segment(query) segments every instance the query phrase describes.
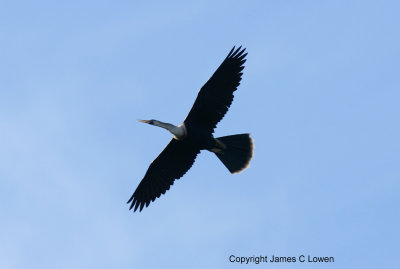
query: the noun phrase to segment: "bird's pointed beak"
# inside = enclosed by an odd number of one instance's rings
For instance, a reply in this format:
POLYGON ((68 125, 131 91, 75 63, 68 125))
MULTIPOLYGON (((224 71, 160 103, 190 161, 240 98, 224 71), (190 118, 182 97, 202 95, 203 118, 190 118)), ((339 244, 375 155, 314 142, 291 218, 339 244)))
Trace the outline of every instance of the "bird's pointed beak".
POLYGON ((149 123, 151 121, 147 120, 137 120, 140 122, 145 123, 149 123))

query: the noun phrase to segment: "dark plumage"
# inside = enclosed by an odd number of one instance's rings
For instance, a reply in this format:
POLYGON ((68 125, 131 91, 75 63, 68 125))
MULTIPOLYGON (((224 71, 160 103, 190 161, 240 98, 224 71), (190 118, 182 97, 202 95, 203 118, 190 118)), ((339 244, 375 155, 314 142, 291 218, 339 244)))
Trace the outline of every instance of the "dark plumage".
POLYGON ((253 154, 253 142, 248 134, 234 135, 217 138, 213 137, 214 128, 227 112, 233 100, 233 95, 240 83, 246 55, 245 50, 240 47, 237 49, 233 48, 220 66, 199 92, 194 104, 182 125, 177 126, 153 120, 143 122, 165 128, 175 136, 162 152, 150 165, 144 177, 127 203, 131 203, 130 209, 141 210, 167 191, 176 179, 181 178, 192 166, 198 153, 204 149, 215 153, 232 174, 241 171, 247 167, 253 154))

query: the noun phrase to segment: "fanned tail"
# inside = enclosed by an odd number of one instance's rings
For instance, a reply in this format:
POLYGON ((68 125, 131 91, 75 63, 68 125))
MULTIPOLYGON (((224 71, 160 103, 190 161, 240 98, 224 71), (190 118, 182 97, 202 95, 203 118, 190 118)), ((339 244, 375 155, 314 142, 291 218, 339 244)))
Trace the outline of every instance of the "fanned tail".
POLYGON ((253 157, 253 150, 254 148, 253 141, 249 134, 236 134, 238 135, 233 135, 216 138, 217 140, 217 144, 218 150, 213 151, 216 155, 226 167, 232 174, 241 172, 249 166, 251 158, 253 157), (222 145, 218 145, 219 143, 218 141, 222 142, 222 145))

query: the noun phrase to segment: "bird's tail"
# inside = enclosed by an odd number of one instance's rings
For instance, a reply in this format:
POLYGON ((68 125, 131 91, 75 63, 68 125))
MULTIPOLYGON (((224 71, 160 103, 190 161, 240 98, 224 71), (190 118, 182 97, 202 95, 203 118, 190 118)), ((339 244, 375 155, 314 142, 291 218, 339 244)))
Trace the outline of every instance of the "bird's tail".
POLYGON ((253 147, 254 149, 253 141, 249 134, 236 134, 238 135, 233 135, 216 138, 216 148, 212 150, 221 161, 231 173, 238 173, 248 167, 251 159, 253 155, 253 147))

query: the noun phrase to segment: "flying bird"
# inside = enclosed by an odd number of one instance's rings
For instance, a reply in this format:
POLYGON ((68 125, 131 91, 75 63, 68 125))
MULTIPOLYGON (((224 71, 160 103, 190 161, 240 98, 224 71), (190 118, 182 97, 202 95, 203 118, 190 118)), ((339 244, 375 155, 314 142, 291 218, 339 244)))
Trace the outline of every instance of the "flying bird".
POLYGON ((240 83, 246 55, 245 49, 233 48, 212 76, 200 90, 190 111, 185 120, 177 126, 152 119, 138 121, 166 129, 173 134, 173 138, 161 153, 150 165, 144 177, 127 203, 131 203, 130 209, 134 208, 134 213, 139 207, 139 212, 167 191, 173 184, 175 180, 180 178, 190 169, 201 150, 207 150, 214 153, 232 174, 238 173, 247 168, 253 155, 253 141, 249 134, 239 134, 214 138, 213 133, 218 123, 224 116, 228 110, 233 100, 235 92, 240 83))

